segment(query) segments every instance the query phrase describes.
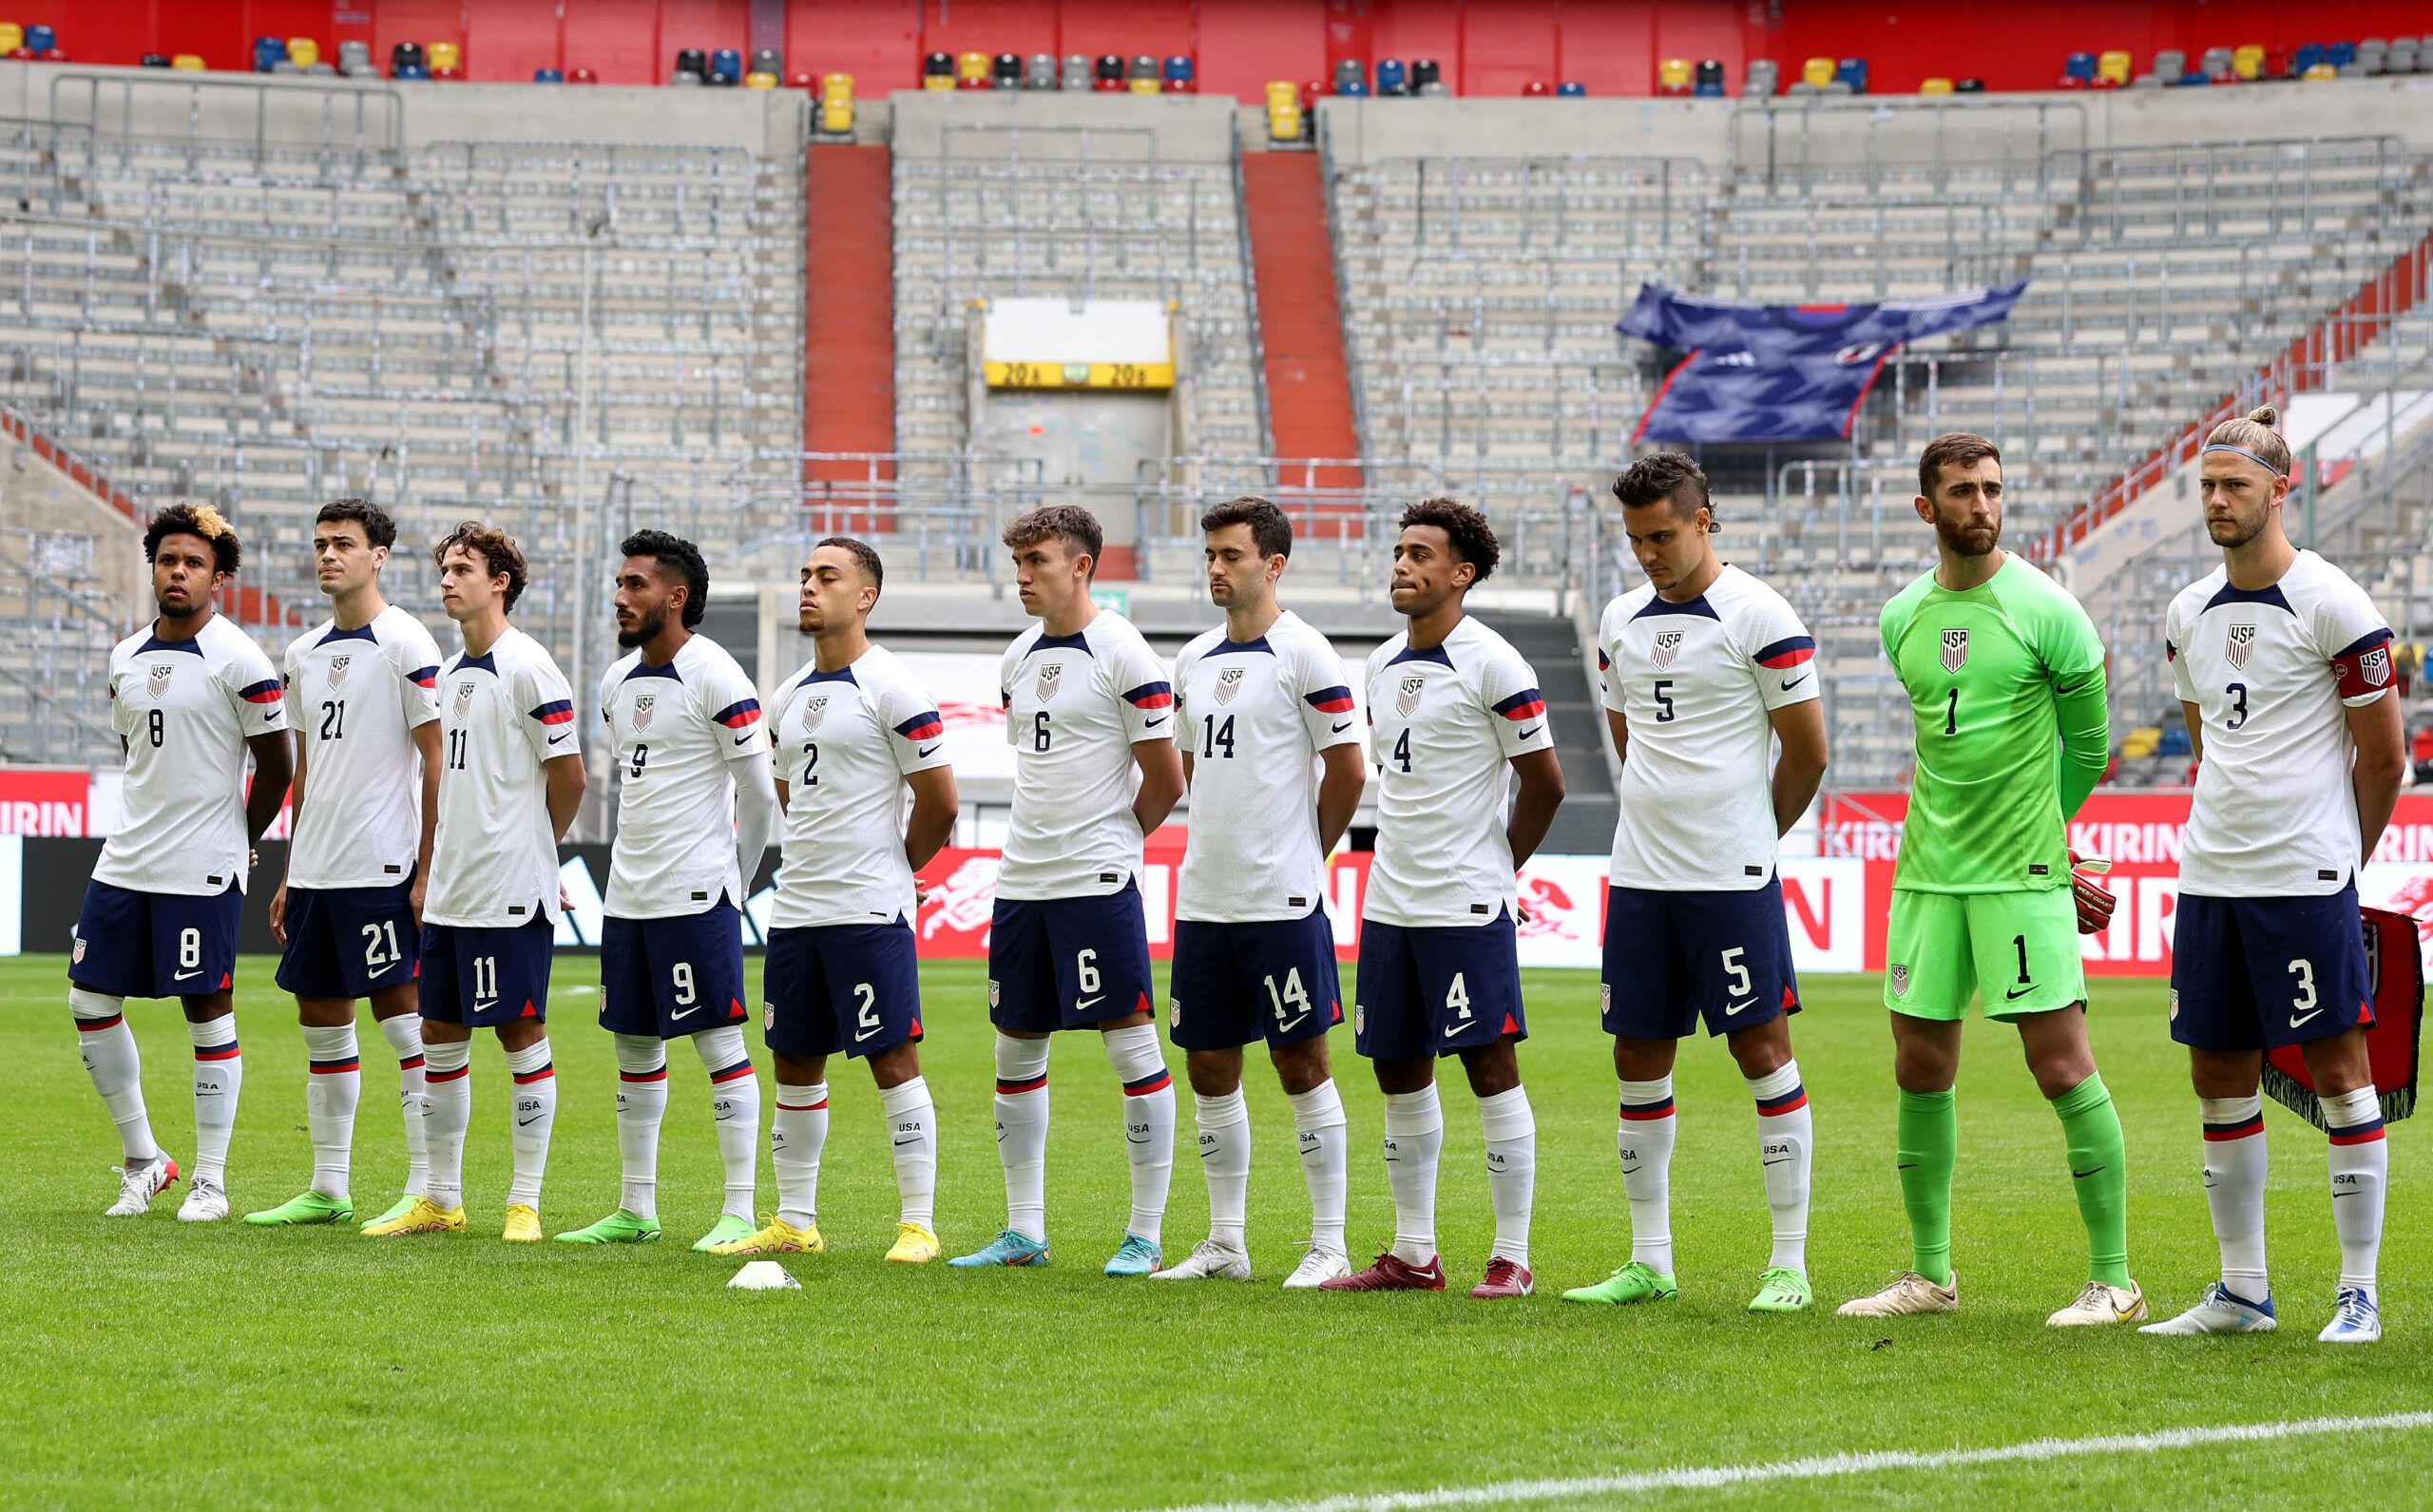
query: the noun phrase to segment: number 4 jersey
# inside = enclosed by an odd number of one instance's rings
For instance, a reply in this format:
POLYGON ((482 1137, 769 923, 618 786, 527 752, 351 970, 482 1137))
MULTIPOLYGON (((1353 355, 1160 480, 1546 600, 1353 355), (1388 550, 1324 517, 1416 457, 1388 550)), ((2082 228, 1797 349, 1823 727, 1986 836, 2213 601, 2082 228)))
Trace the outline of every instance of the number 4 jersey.
POLYGON ((244 883, 248 847, 244 817, 247 738, 288 730, 282 687, 267 658, 238 627, 215 613, 190 640, 163 641, 148 628, 119 642, 110 656, 108 680, 113 726, 127 743, 121 823, 107 838, 92 873, 95 880, 133 891, 191 895, 216 894, 244 883))
POLYGON ((438 718, 435 687, 440 659, 434 640, 415 616, 392 604, 366 625, 347 631, 329 620, 291 643, 286 656, 287 684, 304 756, 301 797, 288 873, 291 887, 316 890, 393 887, 408 880, 419 852, 421 769, 412 732, 438 718))

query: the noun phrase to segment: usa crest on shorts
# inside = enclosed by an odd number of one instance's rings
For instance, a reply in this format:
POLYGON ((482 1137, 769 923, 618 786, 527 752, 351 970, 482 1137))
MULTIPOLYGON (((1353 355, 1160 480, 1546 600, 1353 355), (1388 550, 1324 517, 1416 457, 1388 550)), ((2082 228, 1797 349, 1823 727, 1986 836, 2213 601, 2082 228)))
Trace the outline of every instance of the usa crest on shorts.
POLYGON ((1891 991, 1894 997, 1905 997, 1909 986, 1909 968, 1906 965, 1895 964, 1889 967, 1888 978, 1891 991))
POLYGON ((1684 632, 1676 630, 1657 632, 1650 655, 1651 665, 1659 670, 1669 668, 1675 660, 1684 638, 1684 632))
POLYGON ((1941 631, 1941 662, 1946 671, 1955 674, 1964 669, 1968 654, 1969 630, 1964 627, 1952 627, 1941 631))

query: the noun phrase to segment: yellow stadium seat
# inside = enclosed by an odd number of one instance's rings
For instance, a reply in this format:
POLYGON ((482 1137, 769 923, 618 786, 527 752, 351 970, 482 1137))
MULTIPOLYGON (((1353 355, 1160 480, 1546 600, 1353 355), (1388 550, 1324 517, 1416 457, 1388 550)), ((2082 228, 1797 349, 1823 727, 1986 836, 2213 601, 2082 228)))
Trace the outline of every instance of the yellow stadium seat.
POLYGON ((956 86, 954 79, 951 75, 929 73, 923 76, 922 88, 930 91, 952 91, 956 86))
POLYGON ((743 86, 746 89, 757 90, 774 90, 778 82, 776 74, 765 71, 754 71, 746 74, 743 81, 743 86))
POLYGON ((1954 92, 1954 82, 1951 78, 1944 76, 1933 76, 1923 80, 1920 88, 1920 94, 1932 95, 1950 94, 1954 92))
POLYGON ((821 82, 821 96, 824 102, 841 99, 849 101, 853 97, 854 79, 852 75, 833 71, 824 76, 821 82))
POLYGON ((446 41, 436 41, 427 44, 427 65, 434 73, 441 68, 461 68, 461 48, 457 43, 446 41))
POLYGON ((2262 76, 2266 48, 2257 43, 2239 46, 2233 52, 2233 71, 2240 80, 2253 82, 2262 76))
POLYGON ((300 69, 309 68, 321 59, 317 43, 313 37, 291 37, 286 44, 288 60, 300 69))
POLYGON ((1837 65, 1833 59, 1827 57, 1810 57, 1802 66, 1802 81, 1819 90, 1833 82, 1837 74, 1837 65))
POLYGON ((833 134, 847 134, 853 129, 854 104, 851 94, 839 96, 833 95, 823 99, 820 107, 820 129, 833 134))
POLYGON ((1127 88, 1131 93, 1154 95, 1161 92, 1161 84, 1158 77, 1135 77, 1128 80, 1127 88))
POLYGON ((2319 62, 2307 68, 2301 77, 2307 82, 2320 82, 2337 80, 2338 70, 2336 67, 2328 62, 2319 62))
POLYGON ((21 24, 10 22, 0 22, 0 53, 12 51, 24 46, 24 29, 21 24))
POLYGON ((985 86, 988 83, 990 60, 985 52, 966 51, 958 57, 957 77, 967 87, 985 86))
POLYGON ((1693 79, 1692 67, 1688 59, 1681 58, 1664 58, 1659 64, 1657 84, 1660 92, 1671 94, 1687 93, 1692 86, 1693 79))
POLYGON ((1298 141, 1302 133, 1302 113, 1297 104, 1271 104, 1267 113, 1270 140, 1282 142, 1298 141))
POLYGON ((205 61, 201 56, 192 53, 182 53, 172 56, 171 67, 175 70, 197 71, 206 70, 207 66, 205 61))
POLYGON ((2097 78, 2108 80, 2117 86, 2126 86, 2130 80, 2133 64, 2131 53, 2124 49, 2113 49, 2102 52, 2098 59, 2097 78))
POLYGON ((1291 81, 1278 80, 1269 82, 1266 86, 1266 99, 1269 106, 1272 110, 1280 104, 1299 106, 1298 86, 1291 81))

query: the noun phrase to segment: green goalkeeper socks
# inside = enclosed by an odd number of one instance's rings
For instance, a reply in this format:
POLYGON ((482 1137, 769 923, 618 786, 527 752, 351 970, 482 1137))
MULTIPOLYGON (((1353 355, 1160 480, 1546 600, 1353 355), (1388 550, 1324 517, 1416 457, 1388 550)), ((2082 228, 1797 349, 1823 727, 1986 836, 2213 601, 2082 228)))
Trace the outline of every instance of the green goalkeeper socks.
POLYGON ((2117 1111, 2099 1075, 2093 1075, 2051 1103, 2063 1127, 2077 1198, 2088 1235, 2090 1254, 2089 1280, 2125 1289, 2132 1285, 2127 1267, 2125 1149, 2117 1111))
POLYGON ((1900 1092, 1896 1139, 1900 1183, 1913 1235, 1914 1271, 1938 1286, 1950 1286, 1950 1199, 1958 1133, 1955 1093, 1949 1089, 1934 1093, 1900 1092))

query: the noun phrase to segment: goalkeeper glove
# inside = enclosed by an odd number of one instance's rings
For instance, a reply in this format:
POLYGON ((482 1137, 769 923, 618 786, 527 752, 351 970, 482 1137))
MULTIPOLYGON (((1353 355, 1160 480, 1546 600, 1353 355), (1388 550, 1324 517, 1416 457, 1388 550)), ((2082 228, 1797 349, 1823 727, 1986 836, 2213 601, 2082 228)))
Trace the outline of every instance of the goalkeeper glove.
POLYGON ((2099 885, 2078 873, 2081 871, 2097 874, 2108 872, 2112 864, 2105 858, 2092 856, 2083 858, 2074 849, 2067 853, 2073 872, 2072 889, 2079 931, 2083 934, 2100 933, 2107 928, 2116 907, 2116 895, 2099 885))

